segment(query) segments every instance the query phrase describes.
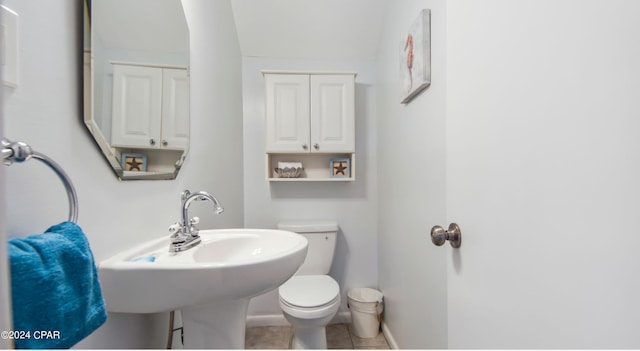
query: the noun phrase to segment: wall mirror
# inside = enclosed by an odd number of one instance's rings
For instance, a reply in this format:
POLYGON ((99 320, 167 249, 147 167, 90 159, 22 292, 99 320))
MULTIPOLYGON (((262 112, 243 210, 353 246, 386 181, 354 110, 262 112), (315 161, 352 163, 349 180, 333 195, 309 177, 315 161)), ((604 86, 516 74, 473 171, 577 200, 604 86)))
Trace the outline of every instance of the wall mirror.
POLYGON ((189 143, 189 32, 181 0, 85 0, 84 76, 84 123, 117 176, 122 180, 157 179, 175 179, 187 154, 189 143))

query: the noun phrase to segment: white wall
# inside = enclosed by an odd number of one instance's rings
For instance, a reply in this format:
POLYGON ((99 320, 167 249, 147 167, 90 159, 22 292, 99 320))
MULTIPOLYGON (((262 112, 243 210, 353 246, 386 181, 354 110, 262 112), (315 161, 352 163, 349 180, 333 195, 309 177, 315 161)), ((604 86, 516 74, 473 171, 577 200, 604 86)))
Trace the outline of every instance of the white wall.
MULTIPOLYGON (((27 142, 35 149, 50 156, 63 166, 75 184, 79 201, 79 222, 87 235, 96 259, 100 261, 125 248, 151 238, 167 235, 167 226, 179 219, 179 193, 185 189, 210 191, 215 194, 225 207, 225 213, 216 217, 207 206, 193 205, 191 214, 201 216, 201 228, 237 227, 243 225, 241 60, 229 1, 190 0, 184 4, 191 35, 191 147, 189 155, 177 179, 172 181, 118 181, 98 150, 82 122, 81 110, 82 87, 82 1, 51 0, 4 0, 5 4, 20 14, 20 86, 7 94, 4 135, 8 138, 27 142)), ((6 180, 7 224, 9 235, 22 236, 40 232, 67 217, 67 203, 63 188, 55 175, 35 160, 5 169, 6 180)), ((117 348, 162 347, 164 340, 150 337, 150 316, 118 315, 110 314, 107 324, 78 346, 85 348, 117 348)))
POLYGON ((378 109, 377 113, 378 127, 379 197, 380 201, 378 212, 379 238, 379 270, 380 284, 385 300, 385 327, 400 348, 447 348, 447 321, 445 248, 433 246, 429 235, 432 225, 445 225, 445 127, 446 117, 445 98, 447 85, 445 66, 445 28, 446 14, 445 1, 413 0, 390 3, 378 52, 377 70, 378 74, 378 109), (410 25, 424 8, 431 9, 431 63, 432 85, 407 105, 400 105, 399 52, 410 25))
POLYGON ((640 281, 639 277, 640 177, 640 104, 640 56, 639 25, 640 2, 619 0, 557 1, 460 0, 447 2, 447 179, 447 219, 462 224, 463 243, 459 253, 448 257, 449 348, 531 348, 535 349, 640 348, 640 281))
MULTIPOLYGON (((347 61, 283 59, 243 57, 244 138, 245 227, 275 228, 277 222, 284 220, 329 219, 338 221, 340 230, 331 274, 340 285, 342 293, 342 311, 346 311, 346 290, 356 287, 377 287, 377 230, 375 220, 377 204, 376 147, 375 131, 376 127, 375 114, 376 78, 374 61, 355 60, 347 61), (355 182, 336 182, 296 183, 278 182, 270 183, 266 181, 265 160, 265 87, 261 69, 331 71, 357 72, 355 92, 356 104, 356 172, 357 178, 355 182)), ((278 306, 277 291, 252 299, 248 313, 252 317, 282 315, 278 306)))

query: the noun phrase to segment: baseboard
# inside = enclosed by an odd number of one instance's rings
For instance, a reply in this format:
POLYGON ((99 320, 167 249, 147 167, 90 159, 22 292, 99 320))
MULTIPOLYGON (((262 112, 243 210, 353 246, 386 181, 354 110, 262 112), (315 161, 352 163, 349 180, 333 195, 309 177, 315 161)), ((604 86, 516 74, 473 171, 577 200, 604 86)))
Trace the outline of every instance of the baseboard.
MULTIPOLYGON (((286 319, 281 313, 276 315, 262 315, 248 316, 246 322, 246 327, 278 326, 286 326, 290 325, 286 319)), ((331 322, 331 324, 350 323, 351 321, 351 316, 350 312, 346 311, 339 311, 336 315, 331 322)))
POLYGON ((386 323, 382 322, 382 331, 391 349, 399 349, 398 345, 393 336, 386 323))
POLYGON ((246 325, 248 327, 253 327, 274 326, 285 326, 290 325, 289 323, 281 313, 277 315, 263 315, 247 316, 246 325))

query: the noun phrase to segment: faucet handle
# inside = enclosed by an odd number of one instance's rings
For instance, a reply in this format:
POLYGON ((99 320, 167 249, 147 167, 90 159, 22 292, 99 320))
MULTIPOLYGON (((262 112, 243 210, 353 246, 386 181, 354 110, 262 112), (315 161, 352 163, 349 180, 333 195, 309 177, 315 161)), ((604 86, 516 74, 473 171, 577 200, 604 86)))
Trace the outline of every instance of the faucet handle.
POLYGON ((169 231, 172 235, 176 233, 181 229, 181 225, 177 222, 175 222, 175 223, 169 226, 169 231))
POLYGON ((199 223, 200 221, 199 217, 195 216, 194 217, 190 219, 189 224, 190 226, 191 224, 191 226, 199 223))

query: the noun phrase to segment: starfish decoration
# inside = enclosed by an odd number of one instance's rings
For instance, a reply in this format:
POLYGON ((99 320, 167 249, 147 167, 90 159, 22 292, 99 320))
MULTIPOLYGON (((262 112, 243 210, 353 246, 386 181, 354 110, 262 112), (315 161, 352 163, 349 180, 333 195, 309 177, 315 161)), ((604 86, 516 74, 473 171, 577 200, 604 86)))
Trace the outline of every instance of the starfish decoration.
POLYGON ((334 175, 340 175, 338 174, 345 175, 347 174, 345 172, 347 168, 346 166, 346 162, 336 162, 334 165, 333 170, 334 168, 334 175))
POLYGON ((139 167, 143 164, 137 160, 139 159, 135 157, 131 158, 127 158, 127 159, 126 163, 130 171, 141 171, 141 167, 139 167))

